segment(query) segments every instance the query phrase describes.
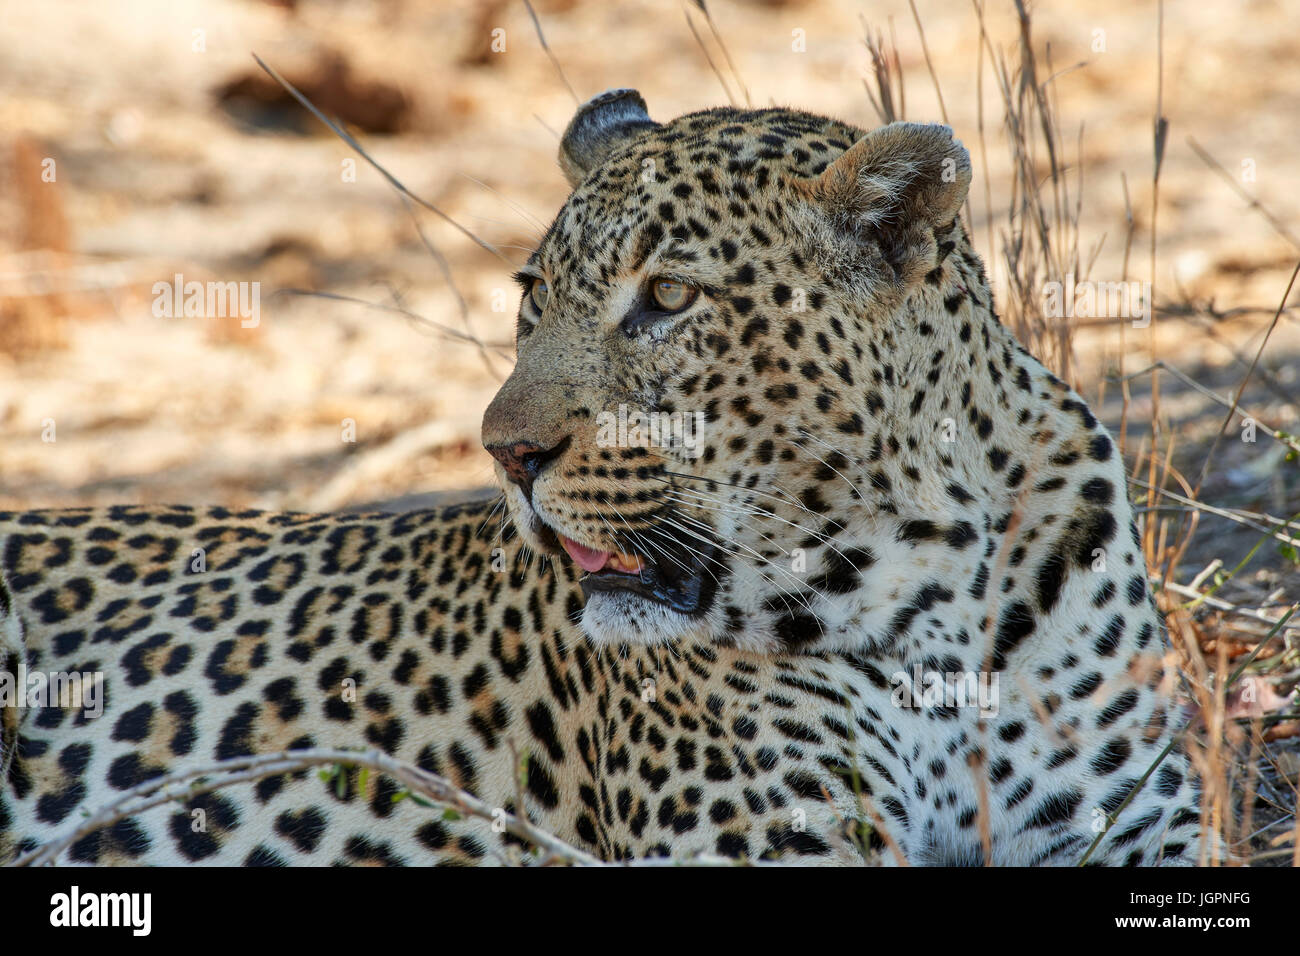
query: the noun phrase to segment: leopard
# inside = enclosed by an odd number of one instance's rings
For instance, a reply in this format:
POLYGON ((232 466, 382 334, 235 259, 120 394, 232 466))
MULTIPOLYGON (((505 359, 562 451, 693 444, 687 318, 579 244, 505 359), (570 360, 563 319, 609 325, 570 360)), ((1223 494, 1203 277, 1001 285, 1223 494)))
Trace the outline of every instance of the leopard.
POLYGON ((557 860, 497 818, 524 820, 590 861, 969 866, 1193 864, 1206 841, 1195 768, 1177 740, 1182 711, 1166 633, 1151 593, 1121 452, 1080 395, 1033 357, 1004 325, 961 213, 971 181, 971 157, 947 125, 895 121, 870 129, 791 108, 718 107, 655 122, 637 90, 616 88, 581 104, 561 138, 558 161, 572 191, 518 273, 517 362, 484 414, 481 437, 500 485, 496 495, 416 511, 315 514, 194 506, 129 505, 0 513, 0 651, 7 671, 52 688, 59 674, 97 675, 98 709, 10 699, 0 739, 0 860, 22 861, 71 831, 56 859, 79 864, 412 865, 515 864, 557 860), (80 834, 78 820, 148 784, 236 759, 312 748, 377 752, 444 779, 494 810, 492 815, 441 812, 384 773, 302 769, 185 793, 80 834))

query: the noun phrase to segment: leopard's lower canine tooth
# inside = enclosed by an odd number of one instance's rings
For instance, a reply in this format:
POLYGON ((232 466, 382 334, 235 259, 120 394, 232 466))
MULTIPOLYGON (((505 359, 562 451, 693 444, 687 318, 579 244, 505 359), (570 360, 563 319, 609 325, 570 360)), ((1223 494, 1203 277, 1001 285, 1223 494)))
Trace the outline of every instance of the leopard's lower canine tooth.
POLYGON ((607 566, 612 567, 617 570, 629 573, 640 573, 642 564, 641 560, 636 554, 614 553, 609 560, 607 566))

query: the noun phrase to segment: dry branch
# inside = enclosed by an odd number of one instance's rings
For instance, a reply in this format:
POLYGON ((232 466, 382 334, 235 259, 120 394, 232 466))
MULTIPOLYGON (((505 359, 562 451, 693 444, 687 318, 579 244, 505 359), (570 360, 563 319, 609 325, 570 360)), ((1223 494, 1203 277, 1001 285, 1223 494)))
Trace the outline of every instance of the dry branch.
POLYGON ((52 865, 65 850, 90 833, 169 802, 185 802, 196 796, 222 788, 304 770, 320 765, 343 765, 364 768, 388 775, 413 793, 466 815, 491 822, 502 821, 505 830, 543 850, 550 859, 578 865, 601 865, 601 861, 530 823, 527 819, 492 807, 443 778, 376 750, 362 752, 335 748, 312 748, 236 758, 174 772, 131 788, 115 800, 93 812, 74 829, 17 859, 15 866, 52 865))

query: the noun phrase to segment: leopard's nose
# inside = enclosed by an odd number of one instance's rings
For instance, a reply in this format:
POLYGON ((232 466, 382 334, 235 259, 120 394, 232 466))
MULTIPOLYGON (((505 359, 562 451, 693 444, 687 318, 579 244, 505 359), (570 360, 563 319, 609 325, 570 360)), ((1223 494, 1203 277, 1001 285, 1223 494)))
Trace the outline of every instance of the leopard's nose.
POLYGON ((527 497, 531 500, 533 483, 546 467, 560 456, 569 445, 570 439, 567 437, 550 448, 527 442, 487 446, 486 450, 501 463, 509 479, 521 488, 527 497))

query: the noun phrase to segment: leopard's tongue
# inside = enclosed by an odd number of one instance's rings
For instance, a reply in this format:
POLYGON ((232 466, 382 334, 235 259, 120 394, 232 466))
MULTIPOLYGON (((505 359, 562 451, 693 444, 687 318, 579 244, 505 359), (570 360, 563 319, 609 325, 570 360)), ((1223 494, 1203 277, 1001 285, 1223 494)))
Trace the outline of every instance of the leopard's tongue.
POLYGON ((594 573, 601 570, 609 559, 611 552, 594 550, 581 545, 562 535, 559 535, 560 542, 566 551, 579 566, 588 573, 594 573))

